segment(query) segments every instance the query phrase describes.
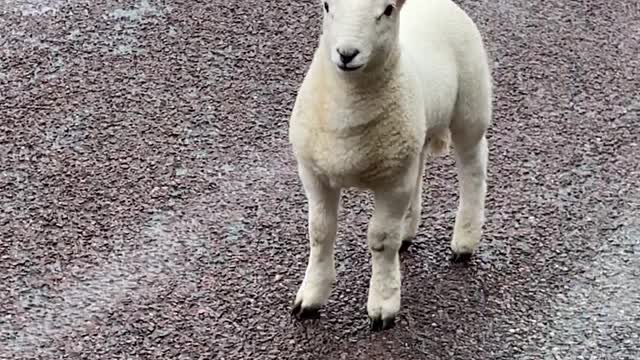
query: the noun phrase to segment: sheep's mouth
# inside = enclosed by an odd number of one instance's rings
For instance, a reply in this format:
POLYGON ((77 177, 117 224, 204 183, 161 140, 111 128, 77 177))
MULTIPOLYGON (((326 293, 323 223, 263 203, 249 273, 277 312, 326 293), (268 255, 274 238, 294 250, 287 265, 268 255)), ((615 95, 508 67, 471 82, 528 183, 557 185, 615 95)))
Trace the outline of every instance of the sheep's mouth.
POLYGON ((339 63, 338 68, 343 71, 348 72, 354 71, 359 69, 364 65, 360 65, 351 67, 346 66, 342 64, 340 64, 339 63))

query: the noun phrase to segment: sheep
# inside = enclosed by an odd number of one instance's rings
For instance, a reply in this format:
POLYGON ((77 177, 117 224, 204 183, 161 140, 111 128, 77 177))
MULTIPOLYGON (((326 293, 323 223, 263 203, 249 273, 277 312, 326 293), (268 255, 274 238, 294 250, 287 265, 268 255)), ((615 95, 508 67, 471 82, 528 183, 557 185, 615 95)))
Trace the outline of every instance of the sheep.
POLYGON ((418 229, 422 205, 422 177, 426 158, 448 154, 449 146, 454 149, 460 196, 450 248, 453 262, 467 262, 479 245, 484 223, 488 150, 486 135, 492 116, 492 80, 487 55, 479 29, 466 12, 450 0, 322 0, 320 9, 323 13, 322 31, 310 65, 298 90, 289 119, 289 141, 308 204, 308 231, 310 250, 305 275, 291 308, 292 313, 301 319, 318 316, 318 310, 326 304, 336 280, 334 249, 337 230, 337 217, 342 189, 351 188, 373 191, 374 209, 367 230, 367 243, 371 258, 371 273, 367 305, 370 328, 374 332, 392 328, 400 308, 401 289, 400 254, 410 244, 418 229))

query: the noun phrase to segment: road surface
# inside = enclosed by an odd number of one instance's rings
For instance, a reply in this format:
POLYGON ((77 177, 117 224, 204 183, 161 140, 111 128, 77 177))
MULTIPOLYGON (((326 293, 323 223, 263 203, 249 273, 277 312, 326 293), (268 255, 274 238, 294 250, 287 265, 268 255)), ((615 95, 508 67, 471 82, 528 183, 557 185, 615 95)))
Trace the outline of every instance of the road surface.
POLYGON ((307 263, 306 203, 287 141, 287 119, 317 40, 321 10, 319 1, 211 0, 177 0, 171 1, 5 0, 0 7, 0 359, 640 359, 640 5, 633 1, 577 0, 462 0, 458 3, 476 20, 486 40, 495 79, 495 118, 490 133, 490 161, 486 227, 481 250, 466 267, 450 264, 448 247, 457 203, 457 182, 451 156, 430 161, 425 178, 425 209, 416 245, 402 256, 403 306, 394 330, 370 334, 365 313, 370 268, 365 236, 371 209, 371 195, 350 191, 344 193, 337 246, 338 284, 320 319, 297 323, 288 312, 307 263))

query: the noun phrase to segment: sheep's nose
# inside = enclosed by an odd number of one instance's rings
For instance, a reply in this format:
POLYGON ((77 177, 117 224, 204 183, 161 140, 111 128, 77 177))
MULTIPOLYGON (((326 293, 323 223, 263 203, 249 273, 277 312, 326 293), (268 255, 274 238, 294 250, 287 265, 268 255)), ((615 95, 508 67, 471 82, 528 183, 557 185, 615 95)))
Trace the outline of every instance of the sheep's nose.
POLYGON ((359 50, 354 48, 338 48, 337 51, 343 64, 346 65, 350 63, 359 53, 359 50))

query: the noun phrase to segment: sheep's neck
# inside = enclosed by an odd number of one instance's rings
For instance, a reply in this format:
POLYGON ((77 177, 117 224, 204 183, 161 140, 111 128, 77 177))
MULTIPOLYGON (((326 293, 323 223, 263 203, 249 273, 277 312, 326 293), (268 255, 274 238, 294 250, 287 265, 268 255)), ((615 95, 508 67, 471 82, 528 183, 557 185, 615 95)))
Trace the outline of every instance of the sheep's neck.
POLYGON ((325 95, 333 114, 330 127, 335 129, 356 128, 371 125, 381 119, 378 113, 388 111, 392 105, 388 96, 395 84, 394 80, 398 74, 398 67, 400 55, 400 51, 396 48, 385 61, 375 68, 354 76, 348 76, 352 74, 340 74, 333 63, 325 57, 323 61, 325 77, 324 81, 329 81, 331 85, 325 88, 332 89, 325 95))

